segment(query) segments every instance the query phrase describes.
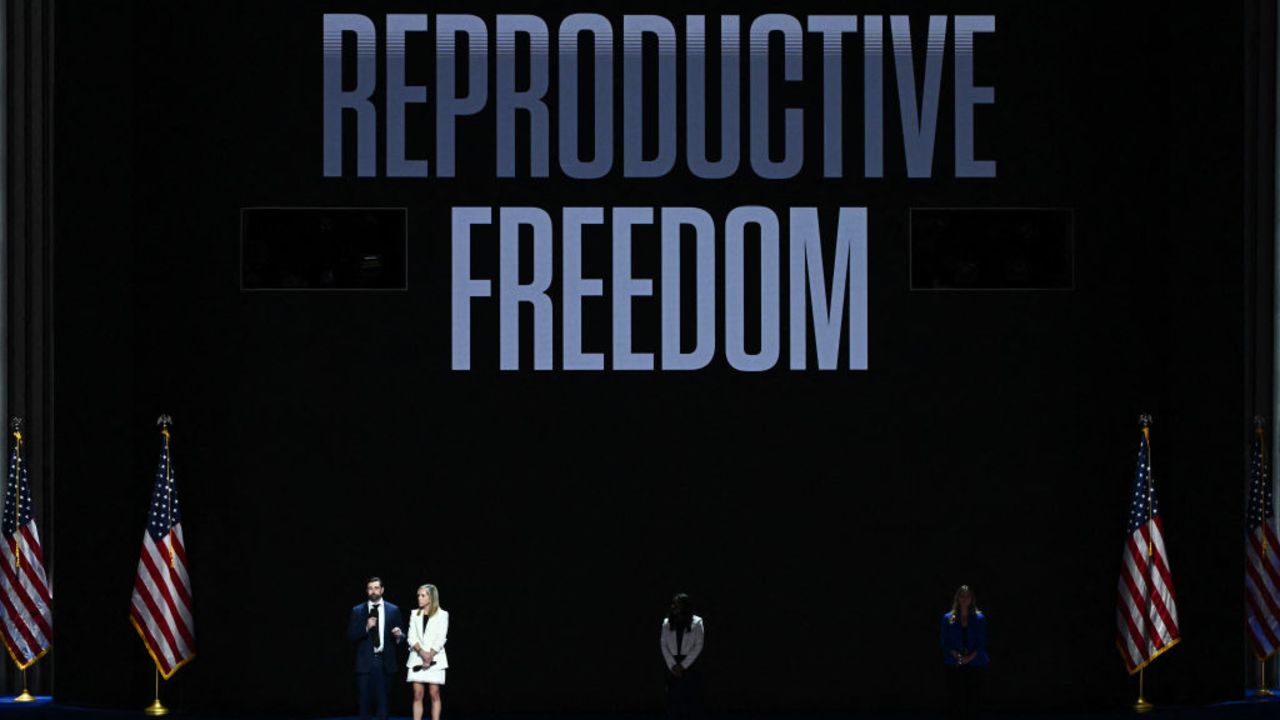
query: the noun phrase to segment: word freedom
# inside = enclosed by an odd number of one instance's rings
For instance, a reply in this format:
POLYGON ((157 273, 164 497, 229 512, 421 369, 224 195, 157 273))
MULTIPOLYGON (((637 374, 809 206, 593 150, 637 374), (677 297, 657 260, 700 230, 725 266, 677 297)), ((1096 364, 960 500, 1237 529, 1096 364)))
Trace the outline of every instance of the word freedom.
POLYGON ((913 56, 911 17, 896 15, 884 16, 766 14, 750 19, 745 36, 739 15, 719 16, 718 80, 710 76, 706 16, 685 16, 679 53, 677 23, 658 15, 625 15, 619 29, 605 15, 582 13, 566 16, 553 32, 541 16, 503 13, 491 21, 465 14, 426 14, 387 14, 381 27, 362 13, 323 15, 323 172, 326 177, 344 176, 344 142, 354 141, 355 174, 366 177, 453 177, 461 162, 455 139, 459 121, 493 128, 496 177, 549 177, 554 124, 557 169, 568 178, 597 179, 619 168, 627 178, 661 178, 676 168, 678 148, 691 175, 708 180, 730 177, 744 168, 764 179, 785 179, 799 175, 805 162, 805 112, 821 112, 822 176, 845 177, 844 74, 862 74, 861 131, 863 178, 884 177, 885 81, 895 82, 907 177, 932 177, 945 49, 953 49, 954 177, 996 177, 996 162, 974 158, 974 106, 994 103, 995 89, 974 85, 974 35, 995 32, 994 15, 929 16, 922 63, 913 56), (410 105, 434 106, 434 158, 407 156, 407 135, 429 132, 429 126, 406 122, 410 105), (785 106, 786 94, 805 82, 821 88, 821 108, 785 106), (821 51, 819 78, 804 78, 806 42, 821 51), (621 44, 621 119, 615 118, 615 52, 621 44), (434 53, 407 49, 412 35, 434 33, 434 53), (843 54, 846 38, 861 39, 861 66, 843 54), (407 69, 434 74, 434 86, 408 84, 407 69), (685 136, 678 142, 677 111, 683 104, 685 136), (384 133, 385 161, 378 163, 379 129, 384 133), (893 79, 886 79, 885 58, 891 46, 893 79), (743 134, 748 137, 747 159, 740 158, 743 134), (781 126, 771 147, 771 122, 781 126))
MULTIPOLYGON (((555 370, 554 305, 560 304, 560 368, 567 370, 605 370, 606 353, 583 351, 583 305, 587 298, 604 297, 604 278, 583 276, 584 227, 605 225, 612 232, 610 291, 612 342, 609 364, 612 370, 699 370, 711 363, 717 348, 717 305, 723 303, 723 353, 730 366, 740 371, 764 371, 775 367, 781 355, 782 265, 779 216, 767 207, 743 206, 729 211, 719 232, 707 211, 688 207, 612 207, 607 226, 604 207, 566 207, 559 217, 560 272, 558 298, 550 292, 554 277, 552 216, 544 209, 529 207, 454 207, 452 211, 452 368, 459 371, 472 368, 472 304, 496 297, 499 320, 498 335, 499 365, 502 370, 520 370, 522 304, 531 309, 532 327, 523 329, 525 337, 532 336, 534 370, 555 370), (634 305, 660 293, 661 353, 639 352, 632 346, 634 305), (636 277, 632 266, 634 229, 659 224, 660 267, 659 278, 636 277), (474 277, 472 262, 476 230, 497 223, 497 280, 474 277), (686 301, 694 306, 693 347, 682 347, 682 306, 686 301), (682 242, 693 241, 693 268, 682 267, 682 242), (686 272, 693 275, 694 298, 682 298, 681 287, 686 272), (747 255, 758 256, 759 273, 749 278, 747 255), (760 298, 755 318, 748 310, 747 294, 760 298), (723 262, 724 292, 717 292, 716 281, 719 262, 723 262), (531 267, 521 267, 522 250, 531 250, 531 267), (723 258, 717 258, 717 236, 722 237, 723 258), (759 341, 748 343, 748 323, 759 341)), ((837 369, 842 335, 847 338, 848 369, 867 369, 867 209, 840 207, 834 235, 834 260, 829 270, 824 265, 818 209, 793 206, 787 216, 787 301, 790 369, 807 369, 810 316, 818 369, 837 369)))

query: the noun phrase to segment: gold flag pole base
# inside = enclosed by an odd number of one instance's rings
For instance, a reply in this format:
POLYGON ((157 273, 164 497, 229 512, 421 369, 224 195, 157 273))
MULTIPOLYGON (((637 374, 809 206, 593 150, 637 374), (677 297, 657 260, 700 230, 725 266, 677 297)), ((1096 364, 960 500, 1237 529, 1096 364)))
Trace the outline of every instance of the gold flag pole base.
POLYGON ((152 704, 143 711, 145 715, 154 717, 168 715, 169 709, 162 704, 159 697, 160 681, 160 675, 157 667, 155 674, 155 698, 152 704))
POLYGON ((1270 697, 1274 696, 1274 692, 1270 689, 1264 687, 1257 690, 1256 695, 1262 697, 1270 697))
POLYGON ((29 693, 27 682, 27 671, 24 667, 22 671, 22 679, 24 688, 22 693, 14 698, 14 702, 25 703, 35 702, 36 698, 29 693))
POLYGON ((1145 673, 1143 669, 1139 669, 1139 691, 1138 698, 1132 707, 1134 713, 1145 713, 1151 711, 1154 706, 1144 699, 1145 681, 1145 673))

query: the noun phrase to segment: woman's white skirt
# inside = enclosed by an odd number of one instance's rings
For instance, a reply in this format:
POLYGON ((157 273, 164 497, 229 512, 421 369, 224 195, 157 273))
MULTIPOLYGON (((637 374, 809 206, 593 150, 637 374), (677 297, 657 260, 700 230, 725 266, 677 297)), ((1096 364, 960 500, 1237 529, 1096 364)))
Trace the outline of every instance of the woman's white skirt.
POLYGON ((446 669, 440 669, 430 668, 417 671, 410 669, 407 676, 407 682, 426 683, 441 685, 446 683, 446 669))

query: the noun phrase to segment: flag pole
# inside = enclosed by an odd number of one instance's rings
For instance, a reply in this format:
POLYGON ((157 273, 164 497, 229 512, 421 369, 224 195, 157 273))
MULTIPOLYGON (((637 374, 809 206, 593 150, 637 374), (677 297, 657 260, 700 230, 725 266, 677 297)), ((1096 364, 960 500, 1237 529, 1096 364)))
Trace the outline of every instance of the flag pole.
MULTIPOLYGON (((1145 667, 1139 670, 1139 691, 1137 700, 1132 707, 1135 712, 1142 713, 1152 710, 1154 706, 1144 698, 1144 679, 1145 667)), ((1147 610, 1143 621, 1144 627, 1150 620, 1150 597, 1152 586, 1150 574, 1152 565, 1151 559, 1152 555, 1151 540, 1147 542, 1147 565, 1148 571, 1146 595, 1147 610)), ((1148 414, 1141 414, 1139 419, 1140 427, 1146 443, 1148 468, 1151 464, 1151 450, 1149 436, 1149 428, 1152 417, 1148 414)), ((1149 526, 1153 512, 1150 492, 1152 480, 1149 469, 1147 475, 1147 485, 1146 504, 1149 526)), ((1151 641, 1144 637, 1145 642, 1151 641)), ((1148 634, 1144 631, 1144 636, 1148 634)))
POLYGON ((22 681, 23 689, 22 693, 14 698, 14 702, 24 703, 33 702, 37 699, 29 693, 27 679, 27 669, 23 667, 22 674, 22 681))
MULTIPOLYGON (((160 700, 160 673, 158 665, 155 669, 155 693, 153 703, 144 710, 144 713, 149 716, 163 716, 169 714, 169 709, 162 704, 160 700)), ((166 448, 168 444, 169 432, 169 428, 173 422, 169 415, 162 414, 157 420, 157 425, 161 425, 161 433, 165 440, 166 448)))
POLYGON ((149 716, 163 716, 169 714, 169 709, 161 703, 159 694, 160 682, 160 676, 159 669, 155 668, 155 698, 153 703, 144 710, 144 713, 149 716))
MULTIPOLYGON (((15 475, 20 481, 22 469, 21 465, 22 435, 20 430, 22 422, 21 418, 15 416, 10 419, 10 426, 11 432, 15 440, 15 475)), ((36 698, 29 693, 27 673, 27 667, 22 667, 22 682, 23 692, 14 698, 14 702, 25 703, 34 702, 36 698)), ((15 565, 20 567, 20 557, 17 543, 15 541, 15 565)))
MULTIPOLYGON (((1272 696, 1273 692, 1267 687, 1266 664, 1266 658, 1258 658, 1258 685, 1257 696, 1266 697, 1272 696)), ((1265 419, 1261 416, 1257 414, 1254 418, 1254 428, 1255 434, 1259 443, 1259 450, 1263 457, 1261 465, 1265 472, 1266 467, 1265 454, 1265 441, 1263 443, 1265 419)))
MULTIPOLYGON (((14 416, 10 422, 12 434, 15 440, 14 461, 14 473, 17 480, 15 493, 20 493, 22 486, 22 434, 20 430, 22 419, 14 416)), ((15 573, 21 566, 20 544, 15 537, 13 549, 15 573)), ((15 513, 15 524, 17 517, 15 513)))
POLYGON ((1134 712, 1143 713, 1152 710, 1154 706, 1144 698, 1144 676, 1145 668, 1139 670, 1139 689, 1138 698, 1133 706, 1134 712))

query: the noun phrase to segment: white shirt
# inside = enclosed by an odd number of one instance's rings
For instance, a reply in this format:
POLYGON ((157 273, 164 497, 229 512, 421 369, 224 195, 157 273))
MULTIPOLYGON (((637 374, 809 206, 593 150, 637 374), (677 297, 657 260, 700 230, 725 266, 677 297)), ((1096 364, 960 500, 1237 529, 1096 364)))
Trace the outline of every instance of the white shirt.
MULTIPOLYGON (((385 633, 385 609, 383 601, 379 601, 377 605, 378 621, 377 625, 378 633, 378 639, 374 651, 381 652, 383 648, 385 633)), ((371 600, 367 604, 367 609, 372 609, 374 604, 371 600)))
POLYGON ((691 626, 683 635, 682 642, 677 645, 677 634, 676 629, 670 625, 668 619, 663 619, 661 638, 661 647, 668 669, 672 669, 676 663, 676 657, 682 655, 680 663, 683 668, 689 668, 698 657, 703 649, 704 639, 704 624, 701 616, 693 615, 691 626))

